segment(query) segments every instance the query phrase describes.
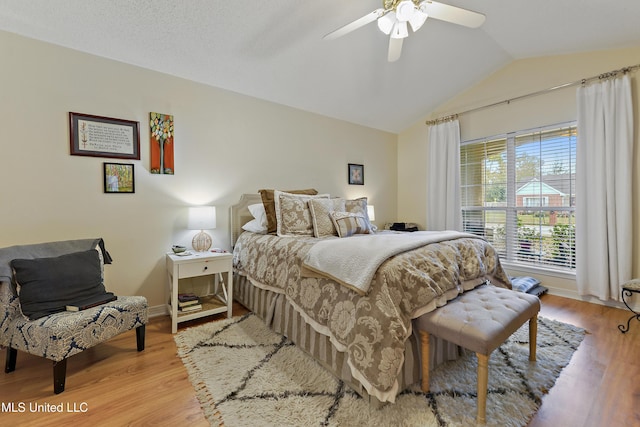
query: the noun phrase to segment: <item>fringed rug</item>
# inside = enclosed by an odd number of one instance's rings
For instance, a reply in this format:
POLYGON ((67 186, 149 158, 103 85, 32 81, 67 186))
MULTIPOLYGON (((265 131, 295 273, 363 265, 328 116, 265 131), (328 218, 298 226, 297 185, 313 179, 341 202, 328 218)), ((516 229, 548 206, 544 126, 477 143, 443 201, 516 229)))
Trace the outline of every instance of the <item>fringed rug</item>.
MULTIPOLYGON (((430 376, 431 393, 423 393, 416 387, 399 395, 395 403, 374 408, 347 387, 286 338, 273 332, 254 314, 210 323, 182 331, 175 336, 179 354, 185 365, 207 418, 212 425, 229 427, 244 426, 456 426, 475 425, 476 407, 476 379, 477 359, 473 352, 456 361, 439 366, 430 376)), ((542 396, 548 392, 584 337, 584 330, 571 325, 539 317, 536 364, 528 362, 528 324, 511 336, 507 342, 493 352, 490 359, 487 407, 487 424, 498 426, 525 426, 541 403, 542 396)))

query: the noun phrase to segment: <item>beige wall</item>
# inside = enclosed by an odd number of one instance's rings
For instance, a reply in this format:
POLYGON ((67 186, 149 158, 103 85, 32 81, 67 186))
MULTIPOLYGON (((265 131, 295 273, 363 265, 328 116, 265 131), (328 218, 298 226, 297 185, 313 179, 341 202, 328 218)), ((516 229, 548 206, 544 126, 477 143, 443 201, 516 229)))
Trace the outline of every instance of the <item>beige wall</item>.
MULTIPOLYGON (((0 247, 53 240, 103 236, 116 263, 107 267, 107 288, 116 293, 146 295, 152 307, 161 305, 165 298, 164 254, 173 243, 189 245, 193 232, 186 231, 186 207, 193 204, 215 204, 218 208, 218 228, 212 232, 215 246, 228 247, 228 208, 243 192, 253 192, 262 187, 289 188, 314 187, 324 192, 347 197, 368 196, 375 207, 378 226, 393 219, 426 224, 427 128, 422 120, 398 136, 343 122, 79 52, 0 32, 0 52, 5 64, 0 70, 0 109, 3 119, 0 176, 4 206, 1 218, 0 247), (120 160, 69 155, 68 113, 72 111, 139 121, 141 132, 141 160, 122 161, 135 164, 136 191, 134 195, 102 194, 102 162, 120 160), (175 115, 176 133, 175 176, 149 174, 148 113, 153 111, 175 115), (365 164, 365 186, 348 186, 345 180, 348 162, 365 164)), ((512 63, 429 114, 425 119, 440 117, 638 63, 640 48, 520 60, 512 63)), ((575 87, 461 116, 462 140, 576 119, 575 87)), ((574 280, 540 276, 555 293, 577 296, 574 280)), ((634 230, 634 252, 640 260, 640 226, 634 230)), ((640 90, 634 76, 634 105, 637 112, 640 90)), ((640 182, 640 168, 634 166, 634 183, 640 182)), ((635 197, 634 216, 640 212, 640 197, 635 197)), ((640 164, 640 150, 636 149, 635 165, 640 164)), ((640 261, 636 262, 635 278, 640 274, 640 261)))
MULTIPOLYGON (((594 76, 640 62, 640 47, 630 49, 606 51, 518 60, 505 67, 440 107, 424 119, 432 119, 490 104, 548 88, 594 76)), ((460 116, 461 138, 465 140, 563 122, 576 119, 576 86, 460 116)), ((426 202, 427 126, 421 121, 400 134, 398 140, 398 217, 424 225, 426 221, 426 202)), ((634 218, 640 213, 640 154, 638 112, 635 116, 636 144, 634 171, 634 218)), ((553 292, 565 296, 577 297, 577 289, 574 280, 538 275, 553 292)), ((633 233, 635 261, 634 278, 640 274, 640 228, 636 225, 633 233)), ((639 112, 640 88, 637 83, 639 73, 633 73, 634 111, 639 112)), ((510 270, 514 274, 522 274, 522 271, 510 270)))
POLYGON ((138 294, 147 296, 152 307, 165 303, 164 253, 174 244, 190 245, 194 232, 185 230, 187 206, 194 204, 213 204, 217 206, 217 229, 213 230, 214 246, 229 248, 229 227, 228 208, 245 192, 254 192, 263 187, 288 189, 313 187, 333 195, 350 197, 368 196, 376 208, 377 224, 396 218, 397 160, 396 135, 346 123, 64 48, 0 32, 0 52, 3 62, 0 72, 0 110, 2 118, 0 178, 3 204, 1 220, 0 247, 46 241, 102 236, 115 262, 107 268, 107 289, 121 295, 138 294), (141 160, 130 161, 69 155, 69 134, 68 115, 69 111, 140 121, 141 160), (149 169, 148 119, 151 111, 175 115, 175 175, 150 175, 149 169), (135 166, 136 194, 102 194, 102 163, 106 161, 131 163, 135 166), (365 186, 350 186, 346 183, 348 162, 365 164, 365 186))

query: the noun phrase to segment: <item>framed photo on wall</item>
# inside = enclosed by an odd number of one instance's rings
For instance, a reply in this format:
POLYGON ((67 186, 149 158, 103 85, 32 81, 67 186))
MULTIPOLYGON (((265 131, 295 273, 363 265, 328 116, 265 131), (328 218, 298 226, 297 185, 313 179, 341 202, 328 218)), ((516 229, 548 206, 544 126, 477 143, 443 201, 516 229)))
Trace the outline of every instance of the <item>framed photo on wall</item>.
POLYGON ((151 159, 150 172, 153 174, 169 174, 173 175, 175 171, 174 166, 174 116, 166 114, 150 112, 150 139, 151 159))
POLYGON ((349 163, 348 166, 348 183, 351 185, 364 185, 364 166, 361 164, 353 164, 349 163))
POLYGON ((135 193, 134 164, 110 163, 104 162, 104 193, 135 193))
POLYGON ((70 112, 69 116, 70 122, 70 154, 83 156, 104 157, 140 160, 139 122, 70 112))

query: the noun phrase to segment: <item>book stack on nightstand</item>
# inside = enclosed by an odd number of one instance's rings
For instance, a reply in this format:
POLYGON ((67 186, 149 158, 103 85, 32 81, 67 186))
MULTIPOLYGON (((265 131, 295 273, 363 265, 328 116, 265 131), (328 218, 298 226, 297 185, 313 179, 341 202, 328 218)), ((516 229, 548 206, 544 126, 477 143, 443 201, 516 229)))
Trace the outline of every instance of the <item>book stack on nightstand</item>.
POLYGON ((202 306, 200 300, 198 296, 192 293, 179 293, 178 296, 178 310, 181 312, 191 312, 195 311, 202 310, 202 306))

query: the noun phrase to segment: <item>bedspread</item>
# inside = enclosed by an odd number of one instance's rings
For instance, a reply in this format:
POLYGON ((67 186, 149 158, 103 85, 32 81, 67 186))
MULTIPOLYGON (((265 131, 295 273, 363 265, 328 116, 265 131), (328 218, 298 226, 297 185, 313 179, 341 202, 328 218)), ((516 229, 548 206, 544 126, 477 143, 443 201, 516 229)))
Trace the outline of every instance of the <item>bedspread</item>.
POLYGON ((379 266, 390 257, 428 244, 465 237, 470 238, 482 238, 472 234, 455 231, 417 231, 409 234, 405 233, 385 232, 373 234, 365 234, 355 235, 350 238, 325 239, 313 245, 303 260, 302 269, 302 276, 309 277, 326 277, 349 287, 362 296, 368 292, 372 279, 379 266))
POLYGON ((495 285, 510 288, 510 282, 500 263, 497 253, 489 243, 481 239, 458 239, 431 244, 396 255, 381 264, 374 276, 368 293, 364 296, 329 279, 301 277, 302 262, 310 248, 320 240, 310 237, 281 237, 245 232, 238 238, 234 250, 234 268, 237 274, 246 275, 255 285, 285 294, 289 301, 315 330, 328 336, 337 349, 346 353, 353 377, 360 381, 370 394, 382 401, 393 402, 398 391, 397 376, 404 361, 403 356, 404 343, 411 333, 411 320, 444 304, 462 292, 471 289, 488 280, 495 285))

